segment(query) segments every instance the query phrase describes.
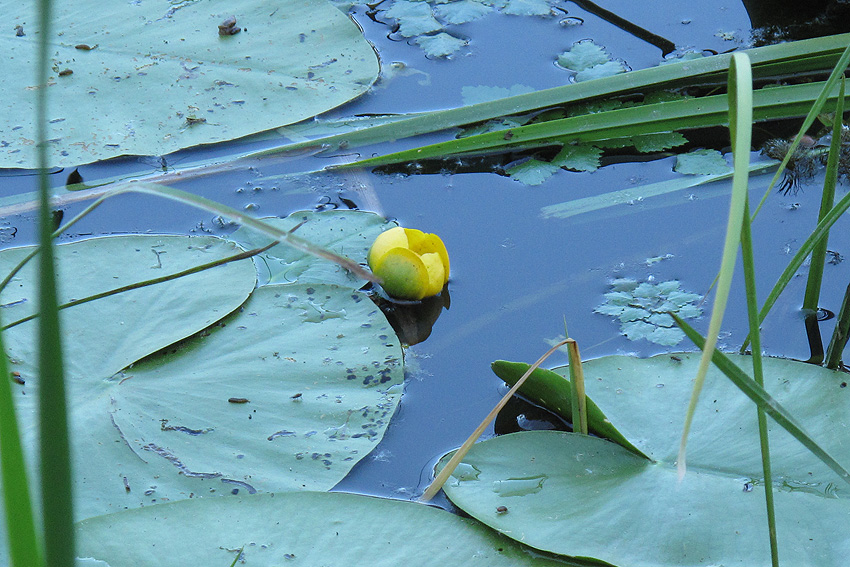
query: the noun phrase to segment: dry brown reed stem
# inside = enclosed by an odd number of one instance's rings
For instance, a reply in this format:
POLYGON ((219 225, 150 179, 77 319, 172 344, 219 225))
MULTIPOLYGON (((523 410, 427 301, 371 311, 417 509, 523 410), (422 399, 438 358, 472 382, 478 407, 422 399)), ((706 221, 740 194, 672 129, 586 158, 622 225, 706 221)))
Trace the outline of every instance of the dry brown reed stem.
POLYGON ((498 413, 507 403, 519 389, 530 375, 552 354, 558 349, 568 343, 576 342, 572 339, 565 339, 552 347, 532 365, 496 405, 456 452, 435 479, 427 488, 419 499, 422 503, 432 499, 442 487, 457 467, 483 432, 495 418, 498 413))

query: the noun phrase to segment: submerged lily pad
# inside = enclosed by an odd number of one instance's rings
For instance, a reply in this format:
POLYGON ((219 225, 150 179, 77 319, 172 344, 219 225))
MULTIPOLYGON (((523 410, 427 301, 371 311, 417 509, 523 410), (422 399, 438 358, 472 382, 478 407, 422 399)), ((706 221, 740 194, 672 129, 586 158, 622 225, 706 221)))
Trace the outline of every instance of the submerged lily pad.
POLYGON ((695 175, 712 175, 728 173, 731 169, 729 165, 723 156, 719 151, 710 149, 700 149, 684 154, 678 155, 674 171, 684 174, 695 175))
POLYGON ((685 337, 683 332, 677 327, 668 313, 673 312, 685 319, 702 316, 702 309, 696 304, 702 299, 701 295, 681 291, 679 282, 675 280, 663 282, 657 284, 622 278, 611 282, 612 291, 605 294, 606 301, 593 310, 597 313, 615 317, 621 322, 621 333, 631 340, 645 339, 658 344, 670 346, 680 343, 685 337))
POLYGON ((627 71, 622 63, 612 60, 602 47, 596 44, 591 40, 582 40, 574 44, 570 50, 558 56, 557 61, 559 65, 575 73, 575 80, 579 82, 618 74, 627 71))
MULTIPOLYGON (((644 359, 622 356, 605 357, 584 363, 587 393, 621 433, 651 459, 645 459, 606 440, 574 434, 543 431, 525 432, 495 438, 476 444, 464 460, 465 468, 477 470, 476 476, 451 479, 444 489, 457 506, 490 526, 533 547, 565 555, 637 567, 724 565, 769 566, 770 559, 755 406, 716 369, 710 370, 695 417, 688 444, 688 472, 679 483, 675 463, 681 429, 700 355, 678 353, 644 359), (508 507, 509 514, 495 513, 498 506, 508 507), (514 494, 504 490, 516 485, 514 494)), ((850 547, 844 535, 850 510, 850 487, 785 431, 769 421, 779 552, 784 561, 797 566, 840 567, 850 547)), ((850 451, 842 432, 850 420, 845 374, 794 361, 768 358, 764 360, 766 389, 803 425, 813 438, 842 463, 850 463, 850 451)), ((749 356, 730 356, 744 370, 752 365, 749 356)), ((567 367, 554 370, 566 377, 567 367)))
MULTIPOLYGON (((76 517, 81 519, 129 508, 201 496, 303 489, 328 490, 379 442, 399 400, 403 378, 401 346, 388 322, 368 297, 349 288, 321 283, 267 285, 252 291, 257 274, 251 261, 243 261, 62 311, 65 337, 76 517), (174 341, 204 329, 181 343, 174 341)), ((59 271, 66 293, 80 297, 108 286, 186 267, 184 254, 206 261, 239 248, 217 238, 145 236, 96 239, 59 246, 59 271), (92 251, 91 247, 105 242, 113 248, 92 251)), ((29 459, 34 462, 37 391, 33 322, 3 332, 12 364, 25 383, 14 390, 29 459)), ((23 273, 2 296, 3 303, 14 302, 4 313, 30 311, 33 279, 23 273)), ((0 261, 7 269, 21 251, 0 252, 0 261)))
POLYGON ((441 32, 434 35, 424 35, 416 38, 415 43, 421 47, 427 56, 437 58, 442 57, 446 57, 455 53, 468 44, 467 40, 461 39, 445 32, 441 32))
POLYGON ((575 565, 529 553, 525 547, 505 538, 474 521, 425 505, 349 494, 302 492, 194 500, 143 508, 91 519, 77 525, 78 555, 105 562, 111 567, 181 567, 189 565, 228 565, 238 557, 242 563, 256 567, 277 567, 288 564, 333 567, 368 565, 372 567, 422 567, 459 565, 474 567, 552 567, 575 565))
MULTIPOLYGON (((157 155, 196 145, 233 139, 303 120, 335 107, 363 94, 379 75, 377 55, 357 27, 345 14, 325 0, 280 0, 271 10, 267 2, 248 0, 237 5, 221 0, 176 3, 163 0, 103 4, 94 0, 62 1, 54 4, 54 25, 50 48, 53 70, 49 79, 49 161, 52 166, 75 165, 127 154, 157 155), (219 35, 219 24, 234 15, 239 33, 219 35)), ((40 33, 35 3, 6 1, 1 4, 10 29, 22 24, 25 35, 3 34, 0 40, 5 56, 5 94, 9 107, 0 119, 5 142, 0 159, 0 167, 36 167, 31 117, 34 103, 37 44, 40 33)))

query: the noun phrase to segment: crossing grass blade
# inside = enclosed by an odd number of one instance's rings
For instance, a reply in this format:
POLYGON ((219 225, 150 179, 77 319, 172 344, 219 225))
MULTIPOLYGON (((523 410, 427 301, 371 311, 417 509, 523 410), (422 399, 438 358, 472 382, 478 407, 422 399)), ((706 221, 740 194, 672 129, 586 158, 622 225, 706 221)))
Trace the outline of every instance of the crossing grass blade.
POLYGON ((721 263, 707 339, 704 346, 682 432, 677 463, 680 478, 685 474, 687 439, 699 397, 717 340, 730 290, 739 245, 747 198, 752 125, 752 78, 750 62, 745 53, 734 54, 730 65, 728 84, 730 133, 732 138, 734 174, 732 194, 721 263))

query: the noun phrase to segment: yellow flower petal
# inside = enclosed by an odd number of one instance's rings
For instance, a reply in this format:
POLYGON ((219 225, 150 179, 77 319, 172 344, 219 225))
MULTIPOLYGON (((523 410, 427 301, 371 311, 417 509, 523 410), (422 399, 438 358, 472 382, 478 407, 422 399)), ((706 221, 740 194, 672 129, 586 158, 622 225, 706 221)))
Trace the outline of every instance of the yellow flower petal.
POLYGON ((408 247, 414 252, 421 256, 428 253, 435 253, 439 255, 443 268, 444 275, 443 286, 448 280, 450 269, 449 257, 445 246, 440 237, 435 234, 425 233, 415 229, 405 229, 406 235, 409 243, 408 247))
POLYGON ((396 247, 385 251, 372 267, 373 272, 383 280, 382 286, 389 295, 400 299, 419 300, 426 296, 426 292, 431 288, 428 270, 420 257, 406 248, 396 247))
POLYGON ((428 277, 428 285, 424 292, 423 297, 429 297, 437 294, 441 292, 447 280, 443 262, 439 254, 435 252, 431 253, 426 253, 421 255, 421 259, 427 271, 428 277))
POLYGON ((373 272, 376 270, 376 265, 388 250, 395 248, 409 248, 408 238, 405 229, 401 227, 395 227, 380 234, 373 243, 368 256, 368 263, 373 272))

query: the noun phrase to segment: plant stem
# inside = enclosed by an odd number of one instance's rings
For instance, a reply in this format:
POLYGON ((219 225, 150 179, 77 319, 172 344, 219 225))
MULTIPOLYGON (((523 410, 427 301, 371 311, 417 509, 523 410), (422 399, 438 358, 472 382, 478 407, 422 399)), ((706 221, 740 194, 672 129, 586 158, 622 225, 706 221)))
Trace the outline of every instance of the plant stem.
MULTIPOLYGON (((828 230, 815 245, 812 251, 807 282, 802 309, 807 313, 806 318, 807 333, 810 343, 811 356, 809 362, 819 364, 823 363, 823 346, 819 332, 813 333, 810 326, 818 326, 817 315, 829 235, 828 230), (816 314, 813 318, 810 313, 816 314)), ((838 165, 841 148, 845 86, 845 81, 842 75, 835 110, 832 128, 832 137, 828 156, 823 189, 818 218, 818 222, 824 219, 834 205, 835 199, 835 189, 838 177, 838 165)))
POLYGON ((848 285, 837 320, 833 335, 828 348, 826 358, 826 367, 833 370, 838 369, 841 363, 842 354, 850 336, 850 285, 848 285))
MULTIPOLYGON (((760 387, 764 387, 757 300, 752 240, 749 206, 748 200, 745 204, 745 221, 742 226, 741 236, 742 258, 747 304, 747 311, 752 347, 753 378, 760 387)), ((773 489, 767 420, 763 409, 757 405, 757 414, 764 483, 770 549, 772 566, 779 567, 779 562, 773 489)))
POLYGON ((532 365, 496 405, 456 452, 420 497, 419 501, 426 502, 432 499, 442 487, 486 428, 532 373, 553 353, 573 339, 565 339, 552 347, 532 365))

